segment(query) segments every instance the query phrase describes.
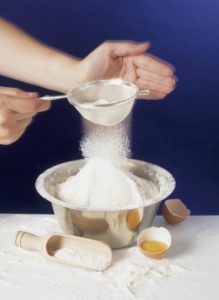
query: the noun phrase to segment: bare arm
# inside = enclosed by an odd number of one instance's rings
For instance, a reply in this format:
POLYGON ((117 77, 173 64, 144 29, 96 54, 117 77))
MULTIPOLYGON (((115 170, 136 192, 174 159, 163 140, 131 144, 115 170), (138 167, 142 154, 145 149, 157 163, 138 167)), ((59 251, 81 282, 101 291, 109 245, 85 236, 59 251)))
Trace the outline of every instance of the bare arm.
MULTIPOLYGON (((79 83, 93 80, 119 77, 135 83, 141 89, 148 89, 151 93, 144 99, 161 99, 165 97, 173 90, 175 83, 174 69, 171 65, 147 54, 149 43, 121 42, 108 42, 101 45, 82 60, 77 59, 70 55, 63 53, 44 44, 36 40, 21 30, 0 18, 0 75, 9 77, 46 88, 65 93, 79 83)), ((35 115, 40 112, 47 110, 50 106, 49 102, 38 99, 38 95, 25 92, 17 89, 0 87, 0 144, 9 144, 14 142, 23 134, 35 115)))
POLYGON ((149 47, 149 43, 119 42, 108 42, 101 45, 90 54, 82 60, 77 59, 70 55, 59 51, 41 43, 8 22, 0 18, 0 74, 6 76, 43 87, 61 92, 66 92, 71 88, 82 82, 93 80, 119 77, 135 83, 142 89, 150 89, 150 95, 146 99, 161 99, 171 92, 175 83, 175 78, 173 75, 173 69, 171 65, 147 54, 147 51, 149 47))
POLYGON ((76 81, 75 74, 76 74, 75 69, 78 64, 78 60, 71 56, 49 47, 41 43, 13 25, 6 21, 0 18, 0 75, 6 76, 12 78, 29 83, 50 89, 65 92, 71 87, 75 85, 76 81))

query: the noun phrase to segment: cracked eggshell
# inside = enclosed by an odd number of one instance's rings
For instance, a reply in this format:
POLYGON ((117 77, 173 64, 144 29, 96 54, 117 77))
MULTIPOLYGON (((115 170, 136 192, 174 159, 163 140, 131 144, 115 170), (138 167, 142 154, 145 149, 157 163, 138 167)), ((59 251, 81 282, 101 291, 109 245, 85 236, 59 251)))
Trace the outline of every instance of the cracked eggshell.
POLYGON ((171 237, 170 233, 166 228, 162 227, 151 227, 143 230, 140 234, 137 239, 137 245, 139 250, 147 257, 155 259, 159 259, 163 257, 171 246, 171 237), (167 248, 164 250, 160 252, 156 252, 154 253, 143 250, 140 245, 144 242, 146 242, 147 241, 157 241, 166 244, 167 248))
POLYGON ((179 199, 170 199, 165 201, 162 209, 162 213, 164 218, 168 223, 172 224, 176 224, 180 223, 186 219, 191 213, 190 211, 183 202, 179 199))

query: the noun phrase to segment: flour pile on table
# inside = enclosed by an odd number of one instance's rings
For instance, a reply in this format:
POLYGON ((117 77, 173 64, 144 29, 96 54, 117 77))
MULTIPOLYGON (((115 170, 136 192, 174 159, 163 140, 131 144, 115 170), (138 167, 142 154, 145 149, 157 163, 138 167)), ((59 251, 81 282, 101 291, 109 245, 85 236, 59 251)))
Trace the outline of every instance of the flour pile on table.
POLYGON ((110 280, 111 284, 118 289, 120 289, 127 293, 132 299, 138 299, 136 293, 137 289, 143 286, 147 286, 147 294, 144 299, 154 299, 153 296, 154 287, 162 285, 170 279, 178 276, 188 272, 188 269, 181 266, 170 263, 167 259, 159 260, 155 260, 145 259, 136 247, 126 249, 126 254, 130 254, 126 257, 122 258, 118 261, 110 268, 102 273, 106 278, 110 280))

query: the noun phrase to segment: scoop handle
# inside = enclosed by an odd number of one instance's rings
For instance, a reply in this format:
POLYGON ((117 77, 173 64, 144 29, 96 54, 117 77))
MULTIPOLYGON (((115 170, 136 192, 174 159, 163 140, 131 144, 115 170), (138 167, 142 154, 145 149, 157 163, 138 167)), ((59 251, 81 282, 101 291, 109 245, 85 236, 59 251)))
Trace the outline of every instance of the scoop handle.
POLYGON ((41 251, 42 245, 42 238, 31 233, 26 232, 22 231, 18 231, 15 236, 15 241, 14 241, 16 246, 24 249, 31 250, 41 251))

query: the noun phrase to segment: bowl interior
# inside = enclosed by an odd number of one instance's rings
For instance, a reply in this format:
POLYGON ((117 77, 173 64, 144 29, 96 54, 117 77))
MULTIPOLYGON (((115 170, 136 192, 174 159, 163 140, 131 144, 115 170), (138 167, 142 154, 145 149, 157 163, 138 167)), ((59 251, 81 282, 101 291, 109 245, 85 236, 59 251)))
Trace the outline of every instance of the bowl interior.
MULTIPOLYGON (((103 211, 103 209, 93 209, 85 207, 79 207, 74 204, 62 201, 56 197, 56 185, 66 180, 70 175, 76 175, 81 168, 86 164, 86 160, 76 160, 57 165, 47 170, 40 175, 37 179, 36 184, 36 188, 39 194, 44 198, 54 204, 69 208, 81 210, 98 211, 103 211)), ((169 172, 162 168, 156 165, 141 161, 137 160, 130 159, 123 163, 123 167, 128 170, 135 175, 141 178, 146 179, 150 181, 155 184, 158 190, 158 195, 154 198, 148 200, 143 203, 144 207, 161 201, 170 195, 173 191, 175 187, 175 181, 173 177, 169 172)), ((138 208, 135 204, 131 206, 121 207, 116 209, 116 211, 120 211, 138 208)), ((115 211, 115 209, 108 209, 105 211, 115 211)))

